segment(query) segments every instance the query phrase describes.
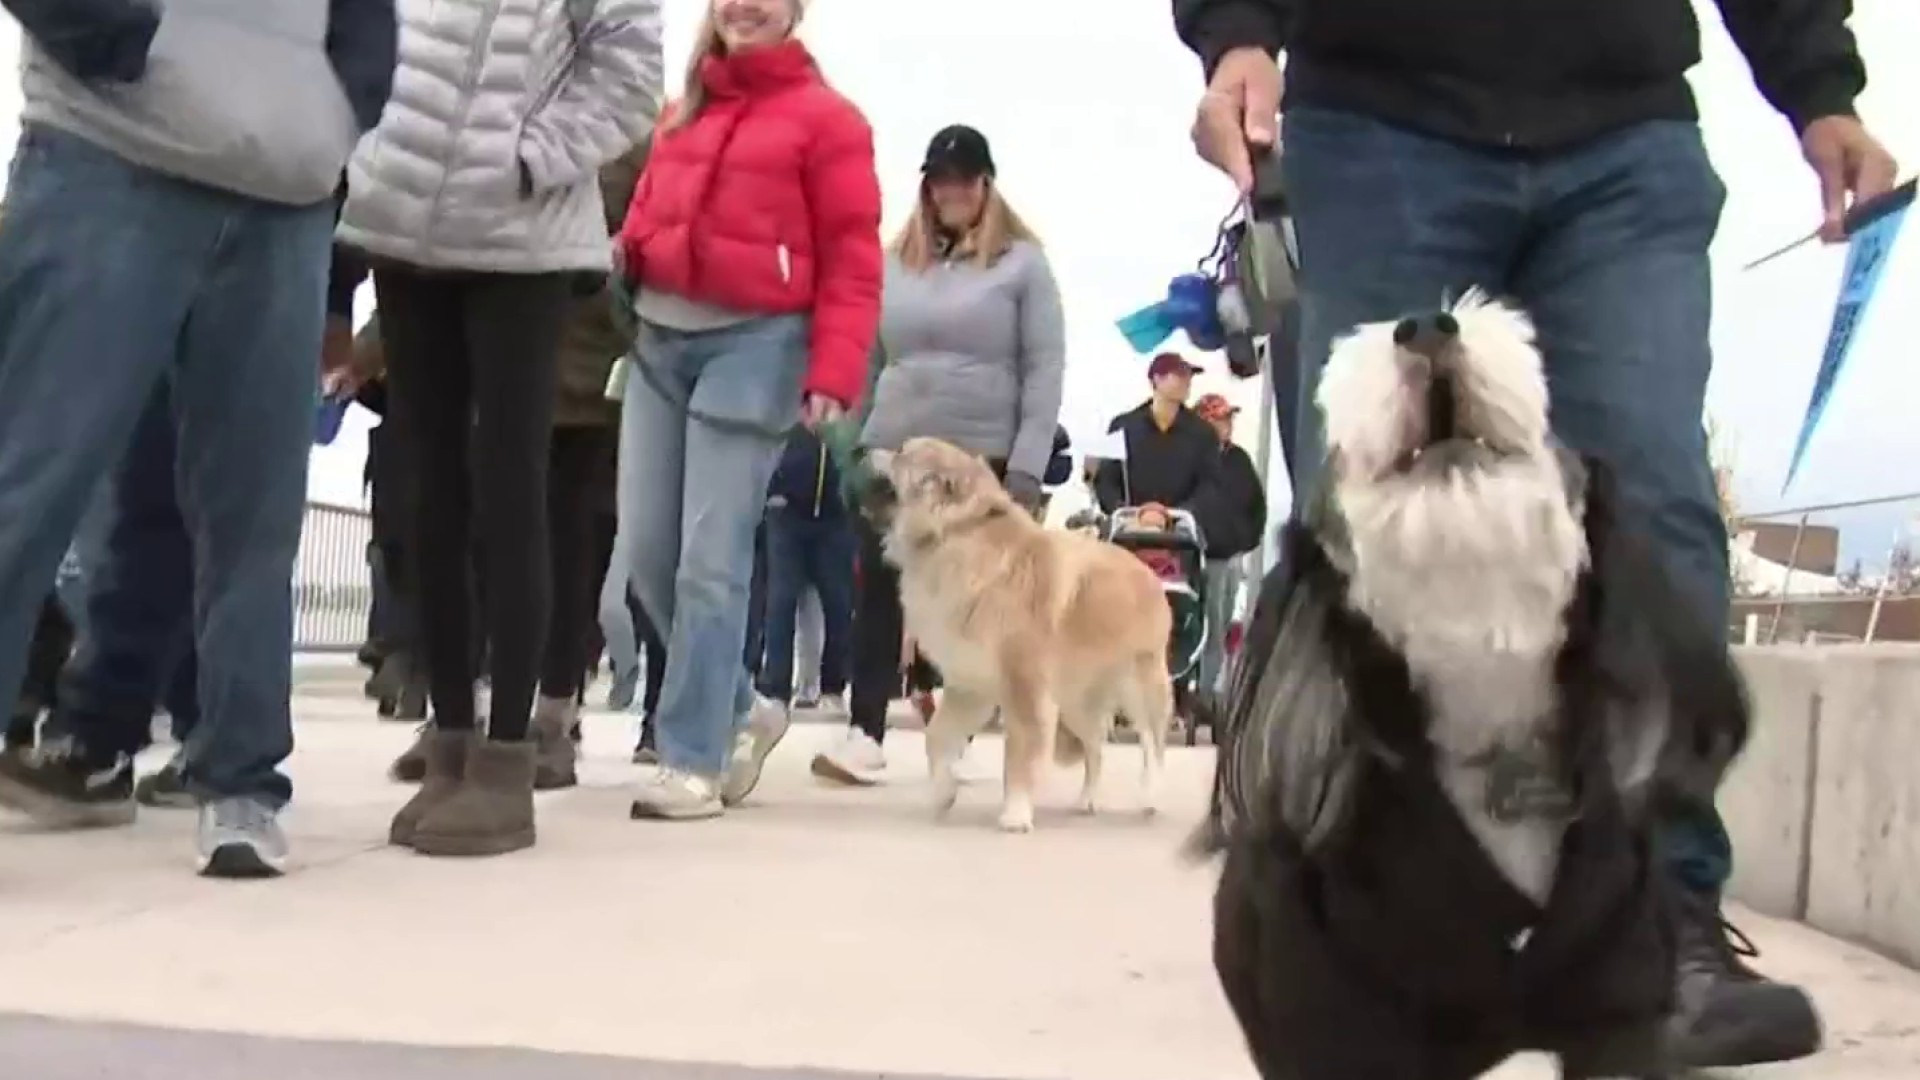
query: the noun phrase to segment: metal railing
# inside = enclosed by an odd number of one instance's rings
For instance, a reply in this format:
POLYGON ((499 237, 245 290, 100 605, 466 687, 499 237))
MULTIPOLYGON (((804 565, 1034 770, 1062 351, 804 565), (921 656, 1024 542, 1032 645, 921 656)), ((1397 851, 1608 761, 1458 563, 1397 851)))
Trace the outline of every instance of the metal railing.
MULTIPOLYGON (((1920 502, 1920 491, 1737 515, 1730 524, 1736 537, 1748 527, 1762 523, 1792 521, 1794 530, 1778 588, 1759 596, 1736 597, 1734 633, 1749 644, 1776 644, 1780 639, 1790 608, 1800 612, 1865 608, 1865 627, 1858 632, 1809 626, 1795 636, 1805 644, 1870 643, 1878 639, 1889 603, 1920 603, 1894 565, 1912 538, 1910 529, 1898 530, 1890 546, 1886 561, 1870 586, 1857 583, 1843 591, 1794 595, 1795 575, 1812 578, 1825 576, 1801 569, 1802 550, 1816 517, 1880 506, 1920 502)), ((1818 621, 1802 617, 1795 622, 1818 621)))
POLYGON ((293 584, 295 607, 294 648, 306 652, 346 652, 358 649, 365 639, 374 596, 367 552, 372 540, 371 515, 363 509, 311 502, 306 507, 293 584))

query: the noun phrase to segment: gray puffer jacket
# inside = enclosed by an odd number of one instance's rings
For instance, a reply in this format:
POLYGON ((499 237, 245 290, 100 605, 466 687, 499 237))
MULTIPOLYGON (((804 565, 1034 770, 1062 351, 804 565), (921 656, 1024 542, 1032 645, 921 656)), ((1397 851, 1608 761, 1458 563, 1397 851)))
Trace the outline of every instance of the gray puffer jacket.
POLYGON ((922 273, 911 272, 891 256, 887 262, 880 335, 887 361, 880 373, 861 441, 868 448, 897 449, 910 437, 936 437, 1007 465, 1008 469, 1040 479, 1046 472, 1061 404, 1065 364, 1064 317, 1058 288, 1042 249, 1021 240, 988 269, 969 261, 937 264, 922 273))
POLYGON ((651 132, 663 92, 661 0, 400 0, 399 58, 392 97, 378 127, 361 142, 348 167, 348 198, 338 236, 342 242, 374 255, 428 268, 523 273, 610 269, 610 245, 597 177, 601 167, 623 155, 651 132))

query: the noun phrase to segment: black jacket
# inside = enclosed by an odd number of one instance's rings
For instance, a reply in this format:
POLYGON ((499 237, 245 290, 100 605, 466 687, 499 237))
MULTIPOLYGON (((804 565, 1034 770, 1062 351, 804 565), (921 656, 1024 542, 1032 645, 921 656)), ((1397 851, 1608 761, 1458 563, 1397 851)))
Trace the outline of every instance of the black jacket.
MULTIPOLYGON (((1700 60, 1699 29, 1688 0, 1222 0, 1171 0, 1178 35, 1202 58, 1209 75, 1226 50, 1249 46, 1288 53, 1286 103, 1348 110, 1467 143, 1534 149, 1565 147, 1642 120, 1698 118, 1685 73, 1700 60)), ((1865 71, 1847 21, 1852 0, 1715 0, 1764 97, 1799 130, 1818 117, 1850 113, 1865 83, 1865 71)))
POLYGON ((1119 507, 1155 503, 1186 510, 1205 489, 1220 465, 1219 440, 1214 429, 1189 409, 1182 408, 1171 427, 1163 433, 1153 418, 1150 402, 1115 417, 1107 430, 1124 432, 1127 450, 1126 461, 1103 461, 1095 477, 1094 493, 1101 508, 1109 513, 1119 507))
POLYGON ((818 520, 837 519, 845 514, 839 471, 832 454, 815 432, 803 426, 797 426, 789 438, 769 485, 767 507, 769 511, 818 520))
POLYGON ((1190 507, 1201 527, 1208 557, 1214 559, 1234 558, 1261 546, 1267 515, 1267 506, 1264 485, 1250 456, 1239 445, 1227 444, 1218 451, 1219 464, 1211 480, 1193 500, 1190 507))

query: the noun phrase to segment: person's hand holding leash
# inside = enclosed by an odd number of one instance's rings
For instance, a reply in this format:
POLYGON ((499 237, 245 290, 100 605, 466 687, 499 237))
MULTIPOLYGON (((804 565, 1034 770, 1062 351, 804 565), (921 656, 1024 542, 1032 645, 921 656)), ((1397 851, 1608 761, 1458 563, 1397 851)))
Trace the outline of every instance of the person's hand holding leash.
POLYGON ((1829 244, 1846 240, 1845 219, 1848 210, 1890 191, 1896 182, 1898 165, 1893 157, 1856 116, 1836 115, 1815 120, 1804 129, 1800 139, 1804 157, 1819 179, 1824 216, 1818 235, 1829 244))
POLYGON ((320 364, 322 395, 328 397, 348 396, 355 393, 378 372, 369 370, 349 318, 330 314, 325 321, 320 364))
POLYGON ((817 431, 821 426, 834 422, 844 415, 845 409, 839 402, 825 395, 809 392, 803 399, 801 421, 808 429, 817 431))
POLYGON ((1229 176, 1243 195, 1250 193, 1254 185, 1253 152, 1272 148, 1277 138, 1276 124, 1283 92, 1282 74, 1274 57, 1260 47, 1239 47, 1223 54, 1196 111, 1192 132, 1193 143, 1200 157, 1229 176))

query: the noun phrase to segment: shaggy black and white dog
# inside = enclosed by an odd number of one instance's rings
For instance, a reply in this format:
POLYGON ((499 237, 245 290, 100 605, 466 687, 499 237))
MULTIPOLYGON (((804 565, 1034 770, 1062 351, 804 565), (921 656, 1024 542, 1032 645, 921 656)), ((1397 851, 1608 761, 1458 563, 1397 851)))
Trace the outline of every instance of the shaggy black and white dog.
POLYGON ((1602 468, 1562 449, 1549 434, 1547 388, 1531 325, 1522 313, 1472 294, 1445 312, 1360 328, 1336 347, 1318 389, 1329 453, 1323 498, 1285 533, 1282 565, 1265 583, 1242 650, 1207 821, 1195 838, 1197 850, 1225 854, 1215 907, 1215 968, 1265 1080, 1465 1080, 1526 1049, 1558 1055, 1567 1078, 1657 1076, 1662 1027, 1672 1006, 1676 955, 1665 880, 1653 850, 1653 815, 1668 771, 1737 752, 1747 733, 1743 684, 1704 614, 1686 604, 1636 539, 1602 468))

